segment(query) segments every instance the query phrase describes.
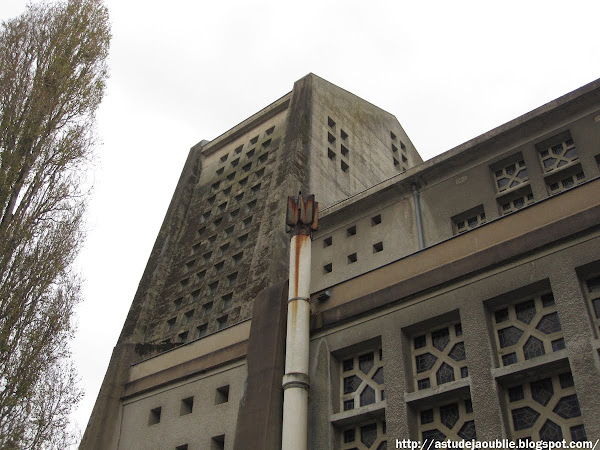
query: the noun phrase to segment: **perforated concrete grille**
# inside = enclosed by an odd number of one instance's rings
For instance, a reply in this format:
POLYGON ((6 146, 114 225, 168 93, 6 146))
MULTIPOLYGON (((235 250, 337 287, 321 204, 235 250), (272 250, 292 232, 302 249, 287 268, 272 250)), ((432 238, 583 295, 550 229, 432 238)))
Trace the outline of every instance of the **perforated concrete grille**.
POLYGON ((186 229, 178 244, 178 261, 173 268, 162 296, 173 299, 157 305, 153 322, 147 333, 148 340, 159 339, 180 343, 207 335, 245 319, 241 304, 250 279, 249 266, 254 250, 260 225, 260 216, 270 189, 277 158, 279 138, 277 124, 267 122, 253 132, 245 145, 231 144, 213 158, 214 162, 203 169, 200 183, 196 186, 186 221, 186 229))
POLYGON ((492 317, 499 365, 506 366, 554 352, 565 348, 565 343, 554 299, 552 293, 546 293, 541 295, 529 297, 495 310, 492 317))
POLYGON ((327 153, 327 158, 335 164, 339 156, 339 168, 343 173, 348 173, 350 168, 351 151, 350 148, 350 139, 348 133, 341 127, 330 117, 328 115, 327 122, 327 139, 326 143, 327 153))
POLYGON ((352 410, 375 403, 383 401, 385 397, 384 371, 381 348, 361 352, 354 356, 344 359, 341 364, 341 411, 345 411, 352 410))
POLYGON ((444 326, 412 337, 411 351, 414 386, 414 390, 424 390, 463 378, 468 376, 467 358, 462 333, 462 327, 460 322, 454 322, 444 326))
POLYGON ((368 450, 370 449, 383 450, 387 449, 386 426, 386 421, 371 422, 373 421, 356 426, 352 426, 344 429, 341 434, 341 450, 368 450))
POLYGON ((587 439, 571 373, 567 371, 562 373, 531 381, 509 386, 503 390, 509 410, 510 431, 512 439, 516 440, 551 441, 582 441, 587 439))
POLYGON ((457 215, 452 218, 454 234, 459 234, 473 229, 478 227, 483 224, 487 222, 486 215, 482 204, 476 207, 457 215))
POLYGON ((439 405, 422 409, 418 411, 418 416, 419 434, 423 442, 426 438, 430 442, 433 440, 442 441, 447 439, 454 440, 470 440, 477 439, 476 430, 471 399, 458 399, 452 402, 446 401, 439 405))
POLYGON ((497 192, 501 192, 513 189, 521 185, 529 180, 527 168, 523 160, 519 160, 506 165, 506 166, 496 170, 494 174, 495 178, 497 192))
POLYGON ((404 143, 398 138, 394 132, 390 131, 390 139, 391 143, 390 146, 392 153, 392 157, 393 163, 396 169, 400 172, 405 172, 408 167, 408 159, 406 153, 406 147, 404 143))
POLYGON ((598 276, 587 278, 584 283, 584 293, 587 299, 590 311, 595 328, 596 336, 600 336, 600 274, 598 276))
POLYGON ((558 142, 539 152, 540 161, 544 172, 550 172, 570 164, 574 161, 578 159, 578 155, 576 147, 572 138, 568 137, 560 142, 558 142))

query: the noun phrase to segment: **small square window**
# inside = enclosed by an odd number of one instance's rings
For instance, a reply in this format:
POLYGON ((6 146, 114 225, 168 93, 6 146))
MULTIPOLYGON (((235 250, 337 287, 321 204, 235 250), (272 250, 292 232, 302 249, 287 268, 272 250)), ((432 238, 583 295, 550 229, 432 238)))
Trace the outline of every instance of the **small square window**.
POLYGON ((346 159, 349 155, 349 150, 343 145, 341 145, 341 152, 342 156, 346 157, 346 159))
MULTIPOLYGON (((265 163, 268 159, 269 152, 265 152, 258 158, 258 162, 261 164, 265 163)), ((264 169, 260 169, 263 170, 264 172, 264 169)), ((262 172, 261 175, 262 177, 262 172)))
POLYGON ((226 315, 217 319, 217 330, 220 330, 224 329, 227 325, 228 316, 226 315))
POLYGON ((390 132, 390 136, 392 140, 396 140, 396 136, 391 130, 390 132))
POLYGON ((206 323, 202 325, 197 327, 196 330, 196 337, 199 338, 206 336, 208 324, 207 325, 206 323))
POLYGON ((181 400, 180 411, 180 416, 191 414, 193 410, 194 397, 193 396, 181 400))
POLYGON ((354 236, 356 233, 356 226, 352 226, 347 229, 347 237, 354 236))
POLYGON ((224 233, 225 237, 230 237, 234 230, 234 226, 230 226, 224 230, 224 233))
POLYGON ((377 253, 383 251, 383 243, 381 242, 379 242, 373 245, 373 253, 377 253))
POLYGON ((176 299, 173 303, 175 311, 179 310, 181 308, 183 300, 183 297, 179 297, 181 298, 176 299))
POLYGON ((246 177, 244 178, 239 181, 239 185, 242 186, 246 185, 248 180, 248 177, 246 177))
POLYGON ((246 153, 246 157, 249 159, 250 159, 254 156, 255 152, 255 149, 254 148, 250 150, 246 153))
POLYGON ((328 148, 328 152, 327 155, 329 159, 333 161, 336 157, 336 153, 330 148, 328 148))
POLYGON ((198 300, 200 296, 201 292, 201 291, 199 288, 191 293, 192 299, 194 302, 198 300))
POLYGON ((229 213, 230 215, 230 220, 232 220, 238 216, 240 210, 237 208, 229 213))
POLYGON ((332 245, 332 238, 331 236, 326 238, 323 241, 323 248, 328 247, 332 245))
POLYGON ((243 220, 243 229, 245 229, 249 227, 252 221, 253 217, 254 216, 249 216, 243 220))
POLYGON ((243 252, 240 252, 240 253, 233 255, 232 260, 233 258, 234 265, 237 265, 241 263, 243 258, 243 252))
POLYGON ((234 152, 237 154, 241 153, 243 148, 243 145, 241 145, 235 149, 234 152))
POLYGON ((188 323, 192 321, 193 320, 194 310, 194 309, 187 311, 184 316, 185 318, 185 323, 188 323))
POLYGON ((273 132, 275 128, 275 126, 273 126, 268 129, 267 129, 265 133, 267 134, 265 135, 271 135, 273 132))
POLYGON ((343 161, 341 161, 341 168, 344 173, 348 173, 349 168, 348 164, 343 161))
POLYGON ((226 385, 216 389, 215 403, 216 405, 220 404, 227 403, 229 399, 229 392, 230 388, 229 385, 226 385))
POLYGON ((348 138, 348 134, 342 129, 340 129, 340 135, 342 139, 342 140, 346 140, 348 138))
POLYGON ((161 415, 161 407, 156 407, 158 408, 151 409, 150 412, 148 423, 149 426, 155 424, 160 423, 161 415))
POLYGON ((170 332, 174 330, 175 329, 176 321, 176 317, 175 317, 173 318, 172 318, 167 321, 167 331, 170 332))
POLYGON ((333 272, 332 271, 332 263, 329 263, 323 266, 323 271, 325 274, 333 272))
POLYGON ((179 343, 181 344, 186 342, 188 337, 188 332, 186 331, 179 334, 178 333, 177 339, 177 343, 179 343))
POLYGON ((227 160, 229 155, 227 154, 223 155, 220 159, 220 161, 221 163, 226 161, 227 160))
POLYGON ((357 253, 353 253, 349 255, 348 256, 348 264, 351 264, 356 262, 357 260, 357 253))
POLYGON ((328 117, 328 126, 332 128, 335 127, 336 124, 331 117, 328 117))
POLYGON ((202 306, 202 313, 203 317, 205 317, 211 313, 213 305, 213 302, 208 302, 202 306))
POLYGON ((381 223, 381 215, 379 214, 371 218, 371 222, 372 226, 375 226, 381 223))
POLYGON ((235 177, 236 174, 237 173, 233 172, 231 173, 226 177, 228 181, 232 181, 235 177))
POLYGON ((398 150, 398 149, 393 143, 392 145, 392 150, 395 154, 398 150))
POLYGON ((235 202, 238 203, 243 199, 244 193, 245 192, 242 192, 238 194, 234 197, 235 202))
POLYGON ((220 185, 220 181, 218 181, 214 183, 213 182, 212 187, 213 191, 217 190, 218 189, 220 185))
POLYGON ((250 143, 254 145, 258 140, 259 136, 258 135, 256 136, 250 140, 250 143))
POLYGON ((242 167, 242 169, 245 173, 246 172, 250 171, 252 164, 250 163, 247 164, 242 167))
POLYGON ((238 241, 240 246, 244 245, 248 240, 249 234, 247 233, 243 235, 238 237, 238 241))
POLYGON ((271 143, 271 139, 269 139, 262 143, 262 147, 264 148, 267 148, 271 143))
POLYGON ((232 286, 236 283, 238 276, 238 272, 234 272, 227 277, 229 282, 229 286, 231 287, 232 286))
POLYGON ((218 280, 209 284, 209 290, 210 294, 214 294, 216 292, 218 285, 218 280))
POLYGON ((211 449, 209 450, 224 450, 225 446, 224 445, 225 436, 224 435, 220 435, 220 436, 213 437, 211 440, 211 449))
POLYGON ((220 273, 223 269, 224 265, 224 261, 222 261, 214 265, 215 269, 215 273, 220 273))
POLYGON ((224 310, 230 308, 232 304, 232 300, 233 294, 232 292, 222 296, 222 300, 223 308, 224 310))

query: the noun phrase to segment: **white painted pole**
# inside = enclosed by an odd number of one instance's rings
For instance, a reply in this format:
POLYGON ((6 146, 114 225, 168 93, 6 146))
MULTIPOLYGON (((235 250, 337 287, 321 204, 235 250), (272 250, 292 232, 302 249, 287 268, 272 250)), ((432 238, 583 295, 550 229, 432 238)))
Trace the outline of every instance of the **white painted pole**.
POLYGON ((290 276, 289 283, 285 373, 283 378, 284 400, 282 440, 282 449, 289 450, 307 450, 307 443, 308 390, 309 386, 308 367, 309 359, 310 279, 311 255, 311 240, 309 235, 303 234, 296 234, 291 238, 290 263, 290 276))
POLYGON ((297 201, 292 197, 288 197, 288 209, 286 215, 286 224, 289 231, 293 231, 290 246, 288 306, 285 372, 282 384, 284 395, 282 437, 282 450, 307 450, 308 397, 309 381, 309 339, 310 293, 311 245, 311 233, 317 229, 318 221, 318 206, 312 195, 305 198, 300 193, 297 201))

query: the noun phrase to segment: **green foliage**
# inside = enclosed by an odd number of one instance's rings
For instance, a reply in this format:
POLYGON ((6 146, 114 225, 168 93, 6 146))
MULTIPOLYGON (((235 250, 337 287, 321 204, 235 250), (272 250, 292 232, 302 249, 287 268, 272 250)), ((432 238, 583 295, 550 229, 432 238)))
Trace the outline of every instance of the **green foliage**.
POLYGON ((54 4, 29 5, 23 15, 2 24, 0 32, 0 448, 64 448, 68 438, 67 425, 68 415, 81 396, 69 357, 68 341, 73 335, 72 314, 81 297, 79 280, 71 267, 83 240, 82 223, 87 197, 82 185, 94 144, 94 114, 102 99, 108 74, 106 63, 111 35, 108 12, 101 0, 69 0, 54 4))

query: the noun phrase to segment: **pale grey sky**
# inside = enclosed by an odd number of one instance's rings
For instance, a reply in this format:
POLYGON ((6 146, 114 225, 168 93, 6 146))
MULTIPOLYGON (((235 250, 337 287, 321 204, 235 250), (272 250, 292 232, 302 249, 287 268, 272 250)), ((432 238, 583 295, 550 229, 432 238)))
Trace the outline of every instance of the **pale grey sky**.
MULTIPOLYGON (((597 1, 542 1, 437 1, 241 2, 105 0, 111 12, 113 38, 109 63, 111 71, 107 94, 98 114, 98 133, 104 144, 97 149, 98 161, 88 219, 88 239, 77 263, 85 281, 85 301, 77 310, 78 331, 72 347, 86 395, 74 417, 81 428, 85 428, 115 344, 190 147, 203 139, 212 139, 291 90, 294 81, 312 72, 396 115, 424 160, 432 157, 600 77, 597 27, 600 5, 597 1)), ((0 19, 6 20, 24 10, 26 0, 3 0, 0 4, 0 19)))

